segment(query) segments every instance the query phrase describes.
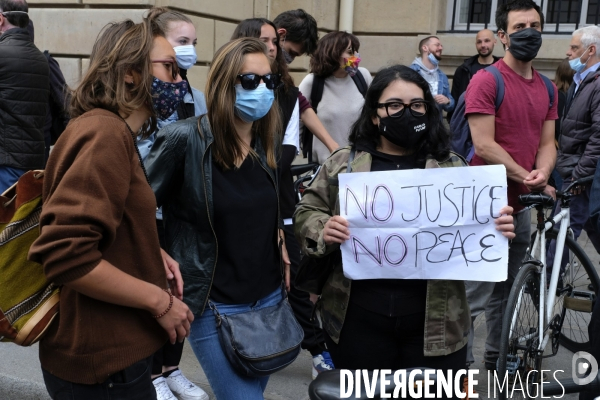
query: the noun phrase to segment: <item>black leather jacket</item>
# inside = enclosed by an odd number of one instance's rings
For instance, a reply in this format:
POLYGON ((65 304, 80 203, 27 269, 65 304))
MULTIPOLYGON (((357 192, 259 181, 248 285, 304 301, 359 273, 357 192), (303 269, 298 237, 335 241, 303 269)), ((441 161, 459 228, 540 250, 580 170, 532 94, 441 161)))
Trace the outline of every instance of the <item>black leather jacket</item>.
MULTIPOLYGON (((157 204, 163 207, 163 215, 165 227, 166 251, 179 263, 184 283, 184 301, 194 314, 200 314, 204 311, 210 291, 217 261, 217 239, 213 228, 214 214, 212 192, 212 160, 210 148, 213 141, 213 136, 207 116, 201 116, 200 120, 201 132, 198 128, 198 117, 189 118, 169 125, 159 131, 150 153, 144 162, 152 188, 156 196, 157 204)), ((267 165, 265 151, 257 139, 254 149, 258 154, 261 165, 268 173, 276 189, 279 198, 276 173, 267 165)))

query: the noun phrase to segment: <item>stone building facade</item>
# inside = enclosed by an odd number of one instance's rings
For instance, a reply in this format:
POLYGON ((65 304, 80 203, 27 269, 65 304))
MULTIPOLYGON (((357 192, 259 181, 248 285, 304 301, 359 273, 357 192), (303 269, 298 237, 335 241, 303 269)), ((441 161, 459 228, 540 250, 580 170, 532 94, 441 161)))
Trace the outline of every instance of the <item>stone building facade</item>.
MULTIPOLYGON (((477 30, 487 27, 494 29, 494 12, 499 3, 507 0, 29 0, 30 14, 36 29, 36 45, 42 50, 49 50, 59 62, 70 85, 76 85, 87 65, 90 51, 99 31, 108 22, 128 18, 138 22, 148 7, 165 6, 182 11, 191 17, 196 27, 198 38, 197 52, 198 58, 197 65, 190 70, 189 77, 193 85, 203 91, 210 61, 215 51, 228 40, 238 22, 250 17, 266 17, 271 19, 284 10, 303 8, 317 19, 321 35, 344 26, 360 38, 362 65, 375 74, 380 68, 397 63, 410 64, 416 55, 419 39, 429 35, 438 35, 444 47, 442 68, 450 78, 463 59, 475 54, 474 40, 477 30), (340 7, 350 11, 350 17, 340 21, 340 7)), ((576 27, 598 22, 599 2, 595 0, 536 0, 544 9, 548 23, 544 31, 542 47, 534 66, 552 78, 558 62, 565 56, 571 33, 576 27)), ((290 66, 297 85, 307 72, 309 60, 305 57, 299 57, 290 66)), ((504 52, 499 41, 493 53, 501 57, 504 52)))

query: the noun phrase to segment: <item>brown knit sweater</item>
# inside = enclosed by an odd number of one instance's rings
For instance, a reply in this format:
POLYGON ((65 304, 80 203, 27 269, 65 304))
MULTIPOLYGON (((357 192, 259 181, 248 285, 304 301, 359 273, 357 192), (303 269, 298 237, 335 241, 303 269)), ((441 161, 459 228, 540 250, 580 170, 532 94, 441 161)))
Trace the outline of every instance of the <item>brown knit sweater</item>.
MULTIPOLYGON (((123 120, 107 110, 95 109, 71 121, 54 148, 47 165, 43 190, 43 208, 40 223, 41 234, 29 251, 30 258, 42 264, 47 278, 56 284, 65 284, 87 274, 103 259, 130 275, 165 288, 167 284, 161 257, 155 221, 156 202, 153 193, 144 176, 131 134, 123 120)), ((147 311, 120 306, 92 299, 64 286, 61 292, 59 314, 40 343, 40 359, 43 368, 59 378, 76 383, 89 384, 102 383, 109 376, 152 354, 165 343, 167 336, 165 332, 147 311)))

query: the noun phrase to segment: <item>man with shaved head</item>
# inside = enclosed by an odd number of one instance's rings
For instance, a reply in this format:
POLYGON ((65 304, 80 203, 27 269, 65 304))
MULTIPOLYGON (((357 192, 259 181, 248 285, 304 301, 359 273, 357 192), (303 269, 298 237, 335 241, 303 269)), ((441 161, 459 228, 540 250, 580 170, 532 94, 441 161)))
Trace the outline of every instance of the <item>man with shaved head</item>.
MULTIPOLYGON (((465 92, 468 85, 472 77, 475 73, 499 60, 500 58, 492 55, 496 41, 494 33, 490 29, 485 29, 478 32, 476 36, 476 48, 478 54, 468 58, 456 69, 453 79, 451 94, 455 100, 459 98, 461 94, 465 92)), ((448 113, 448 120, 452 118, 452 113, 448 113)))

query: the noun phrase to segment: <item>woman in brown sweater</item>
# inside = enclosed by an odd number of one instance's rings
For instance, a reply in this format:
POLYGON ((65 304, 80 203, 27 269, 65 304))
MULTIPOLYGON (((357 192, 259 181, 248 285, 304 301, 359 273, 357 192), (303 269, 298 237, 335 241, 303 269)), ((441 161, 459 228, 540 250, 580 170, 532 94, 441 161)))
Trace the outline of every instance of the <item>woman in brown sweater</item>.
POLYGON ((154 218, 156 208, 155 199, 140 161, 134 137, 135 133, 152 132, 157 119, 182 92, 173 49, 163 37, 154 37, 147 23, 135 24, 130 20, 108 25, 101 34, 93 48, 89 69, 78 88, 73 92, 71 104, 72 120, 54 148, 47 165, 43 194, 44 205, 40 222, 41 235, 30 250, 30 258, 41 263, 48 279, 62 286, 59 314, 40 343, 40 358, 46 386, 53 399, 157 399, 150 377, 151 355, 169 339, 174 342, 188 335, 193 315, 182 301, 182 282, 177 263, 160 249, 154 218))

